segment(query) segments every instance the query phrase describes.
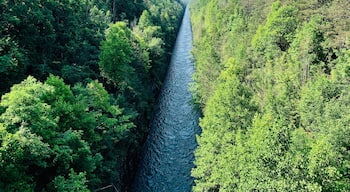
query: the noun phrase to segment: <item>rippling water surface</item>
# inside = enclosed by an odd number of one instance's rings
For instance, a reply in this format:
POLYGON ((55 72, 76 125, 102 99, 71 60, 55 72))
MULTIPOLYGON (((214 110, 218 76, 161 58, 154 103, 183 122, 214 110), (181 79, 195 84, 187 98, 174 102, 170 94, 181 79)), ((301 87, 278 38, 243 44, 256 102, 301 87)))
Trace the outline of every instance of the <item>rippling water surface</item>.
POLYGON ((191 81, 191 76, 194 70, 193 62, 191 53, 192 45, 192 35, 189 11, 187 7, 182 23, 173 52, 172 58, 169 67, 167 76, 160 94, 151 127, 150 133, 145 144, 140 165, 133 186, 133 191, 138 192, 185 192, 190 191, 193 184, 193 179, 190 174, 193 167, 194 154, 194 150, 197 145, 195 135, 199 133, 198 121, 199 117, 199 113, 193 107, 191 103, 192 96, 189 90, 189 85, 191 81))

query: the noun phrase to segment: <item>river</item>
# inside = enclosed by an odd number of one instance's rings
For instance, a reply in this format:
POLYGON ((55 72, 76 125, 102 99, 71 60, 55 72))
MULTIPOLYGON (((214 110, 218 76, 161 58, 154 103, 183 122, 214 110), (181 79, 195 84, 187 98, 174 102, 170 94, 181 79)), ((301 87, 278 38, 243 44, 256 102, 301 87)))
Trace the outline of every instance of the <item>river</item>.
POLYGON ((150 132, 144 146, 141 156, 141 161, 134 181, 133 188, 133 192, 186 192, 191 190, 194 180, 191 176, 191 170, 193 167, 194 154, 193 153, 197 145, 195 136, 199 133, 200 129, 198 125, 199 113, 192 104, 192 96, 189 90, 189 85, 192 81, 191 77, 194 70, 194 65, 191 53, 192 45, 192 33, 189 9, 186 9, 174 48, 171 60, 163 86, 159 96, 157 106, 154 112, 154 116, 150 128, 150 132))

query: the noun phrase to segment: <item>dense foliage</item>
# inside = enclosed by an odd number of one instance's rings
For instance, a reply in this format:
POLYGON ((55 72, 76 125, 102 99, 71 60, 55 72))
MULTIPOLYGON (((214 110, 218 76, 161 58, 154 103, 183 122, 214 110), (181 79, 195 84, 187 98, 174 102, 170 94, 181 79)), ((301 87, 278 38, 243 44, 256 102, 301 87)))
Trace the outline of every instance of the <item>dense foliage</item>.
POLYGON ((113 162, 123 157, 124 146, 131 145, 127 139, 128 131, 135 126, 131 121, 132 116, 124 114, 122 110, 105 90, 101 84, 93 81, 84 86, 78 84, 72 88, 64 84, 63 80, 51 75, 43 84, 30 76, 20 84, 15 85, 11 88, 11 92, 3 95, 1 105, 6 110, 0 115, 2 128, 1 163, 1 188, 7 191, 24 191, 30 189, 39 189, 48 182, 52 182, 52 189, 62 187, 57 183, 64 181, 64 177, 69 175, 69 179, 76 179, 85 185, 82 179, 89 178, 91 187, 100 183, 99 179, 109 178, 118 165, 113 162), (107 178, 97 178, 95 174, 106 177, 107 178), (78 179, 72 176, 79 172, 78 179))
POLYGON ((183 3, 177 0, 105 0, 43 0, 39 1, 31 0, 26 1, 0 0, 0 92, 2 96, 0 103, 0 191, 89 191, 112 185, 123 192, 130 181, 137 156, 146 133, 154 102, 166 70, 171 51, 183 12, 183 3))
POLYGON ((200 122, 202 133, 197 138, 199 145, 195 153, 195 167, 191 173, 195 178, 194 191, 320 191, 350 191, 350 125, 350 88, 349 83, 350 51, 349 30, 350 4, 347 0, 308 1, 300 0, 296 1, 286 0, 277 1, 269 0, 193 0, 191 6, 194 37, 194 55, 196 66, 193 88, 196 100, 203 110, 203 117, 200 122))

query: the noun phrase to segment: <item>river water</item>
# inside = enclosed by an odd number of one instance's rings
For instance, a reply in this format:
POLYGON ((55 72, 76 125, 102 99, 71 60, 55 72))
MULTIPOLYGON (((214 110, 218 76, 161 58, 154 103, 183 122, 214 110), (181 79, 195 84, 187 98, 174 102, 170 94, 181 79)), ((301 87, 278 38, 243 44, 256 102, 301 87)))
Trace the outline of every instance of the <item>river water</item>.
POLYGON ((158 103, 154 113, 154 117, 152 121, 150 131, 144 147, 140 163, 133 186, 133 192, 189 192, 194 182, 191 176, 191 170, 193 167, 194 154, 193 153, 197 145, 195 136, 200 130, 198 125, 199 113, 191 104, 192 96, 189 90, 189 84, 192 82, 191 77, 194 70, 194 66, 191 53, 192 45, 192 31, 190 21, 190 14, 188 8, 186 9, 173 52, 167 75, 158 99, 158 103))

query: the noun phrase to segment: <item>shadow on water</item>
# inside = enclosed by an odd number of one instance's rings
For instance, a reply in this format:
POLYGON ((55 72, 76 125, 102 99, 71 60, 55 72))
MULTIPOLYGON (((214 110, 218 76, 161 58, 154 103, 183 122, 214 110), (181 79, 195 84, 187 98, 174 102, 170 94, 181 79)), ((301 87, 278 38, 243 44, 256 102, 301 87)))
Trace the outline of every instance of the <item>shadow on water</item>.
POLYGON ((199 113, 192 104, 192 96, 189 90, 189 86, 192 81, 191 77, 194 70, 193 58, 191 54, 192 44, 192 31, 190 21, 190 14, 187 7, 186 10, 173 52, 166 79, 158 99, 158 103, 154 113, 154 117, 152 121, 149 135, 144 146, 140 164, 135 179, 133 186, 133 191, 138 192, 186 192, 191 190, 194 180, 191 176, 191 170, 193 167, 194 154, 193 153, 197 145, 195 136, 200 130, 198 126, 199 113))

